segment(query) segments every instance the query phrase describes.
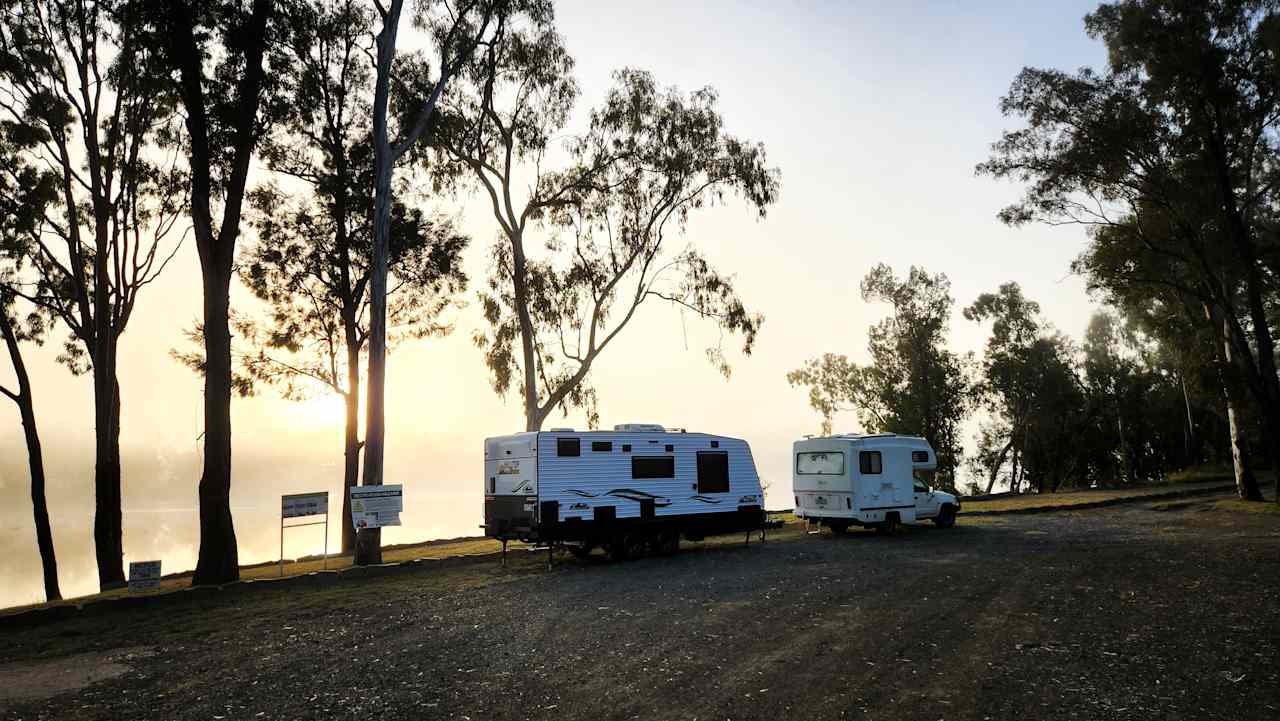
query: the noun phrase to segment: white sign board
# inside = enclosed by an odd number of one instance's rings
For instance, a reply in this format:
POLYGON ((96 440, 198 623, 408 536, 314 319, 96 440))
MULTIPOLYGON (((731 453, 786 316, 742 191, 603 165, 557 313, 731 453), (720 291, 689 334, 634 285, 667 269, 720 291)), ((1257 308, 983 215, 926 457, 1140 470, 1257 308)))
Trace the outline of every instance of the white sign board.
POLYGON ((159 587, 161 576, 161 560, 152 560, 154 561, 130 562, 128 584, 130 592, 136 592, 155 589, 159 587))
POLYGON ((359 486, 350 488, 350 494, 353 526, 357 529, 401 525, 399 515, 402 510, 402 485, 359 486))
POLYGON ((282 495, 282 518, 302 517, 316 515, 323 515, 327 513, 328 492, 282 495))

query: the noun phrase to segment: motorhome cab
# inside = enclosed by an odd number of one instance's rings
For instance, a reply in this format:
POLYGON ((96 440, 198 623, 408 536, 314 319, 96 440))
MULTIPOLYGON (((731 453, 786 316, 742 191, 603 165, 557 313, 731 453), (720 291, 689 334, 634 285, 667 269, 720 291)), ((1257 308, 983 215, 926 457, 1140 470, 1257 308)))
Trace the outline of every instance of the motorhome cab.
POLYGON ((954 495, 929 488, 937 468, 936 454, 923 438, 886 434, 864 435, 848 434, 796 441, 793 445, 793 483, 796 516, 841 532, 854 524, 892 533, 901 523, 932 520, 941 527, 953 526, 960 504, 954 495))
POLYGON ((599 545, 615 558, 626 558, 650 549, 663 554, 677 550, 681 538, 700 541, 704 536, 761 529, 765 521, 761 486, 748 443, 739 439, 667 429, 657 424, 616 425, 613 431, 578 432, 567 428, 489 438, 485 440, 485 535, 504 541, 515 539, 542 544, 563 545, 582 557, 599 545))

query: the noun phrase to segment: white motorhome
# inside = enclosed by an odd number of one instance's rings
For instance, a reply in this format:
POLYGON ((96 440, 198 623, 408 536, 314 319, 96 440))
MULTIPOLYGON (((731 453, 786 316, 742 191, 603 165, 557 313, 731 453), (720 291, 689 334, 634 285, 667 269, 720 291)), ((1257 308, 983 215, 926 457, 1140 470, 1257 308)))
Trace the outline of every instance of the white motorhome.
POLYGON ((796 441, 793 445, 793 484, 796 516, 840 532, 855 524, 891 534, 902 523, 931 520, 941 527, 952 527, 961 505, 953 494, 932 489, 930 485, 936 473, 936 454, 927 441, 921 438, 891 434, 846 434, 796 441))
POLYGON ((666 554, 677 549, 681 537, 700 541, 704 536, 758 529, 764 525, 763 492, 749 446, 743 439, 666 429, 653 424, 625 424, 608 431, 579 432, 569 429, 522 433, 485 439, 484 526, 486 535, 504 541, 515 539, 542 544, 563 545, 582 557, 600 545, 614 558, 625 558, 649 549, 666 554))

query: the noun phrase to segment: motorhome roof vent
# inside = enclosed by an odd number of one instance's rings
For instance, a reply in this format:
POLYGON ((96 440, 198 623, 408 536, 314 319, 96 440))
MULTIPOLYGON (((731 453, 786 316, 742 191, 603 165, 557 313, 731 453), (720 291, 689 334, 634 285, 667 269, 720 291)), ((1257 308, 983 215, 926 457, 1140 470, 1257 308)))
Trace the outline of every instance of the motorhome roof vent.
POLYGON ((661 433, 666 431, 665 427, 659 424, 631 423, 626 424, 619 424, 614 426, 614 431, 619 432, 657 432, 661 433))
POLYGON ((574 432, 574 428, 570 427, 559 427, 555 428, 551 428, 551 432, 574 432))

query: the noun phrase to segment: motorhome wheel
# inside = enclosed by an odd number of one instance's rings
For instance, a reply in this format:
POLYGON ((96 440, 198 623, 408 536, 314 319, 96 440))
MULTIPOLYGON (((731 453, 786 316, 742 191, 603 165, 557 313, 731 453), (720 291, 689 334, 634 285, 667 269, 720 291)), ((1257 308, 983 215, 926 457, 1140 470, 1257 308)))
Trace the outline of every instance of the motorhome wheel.
POLYGON ((884 521, 877 525, 876 531, 883 535, 893 535, 898 531, 900 523, 898 513, 888 513, 884 521))
POLYGON ((933 519, 935 524, 941 528, 950 528, 954 526, 956 519, 956 510, 954 506, 948 504, 943 506, 938 516, 933 519))

